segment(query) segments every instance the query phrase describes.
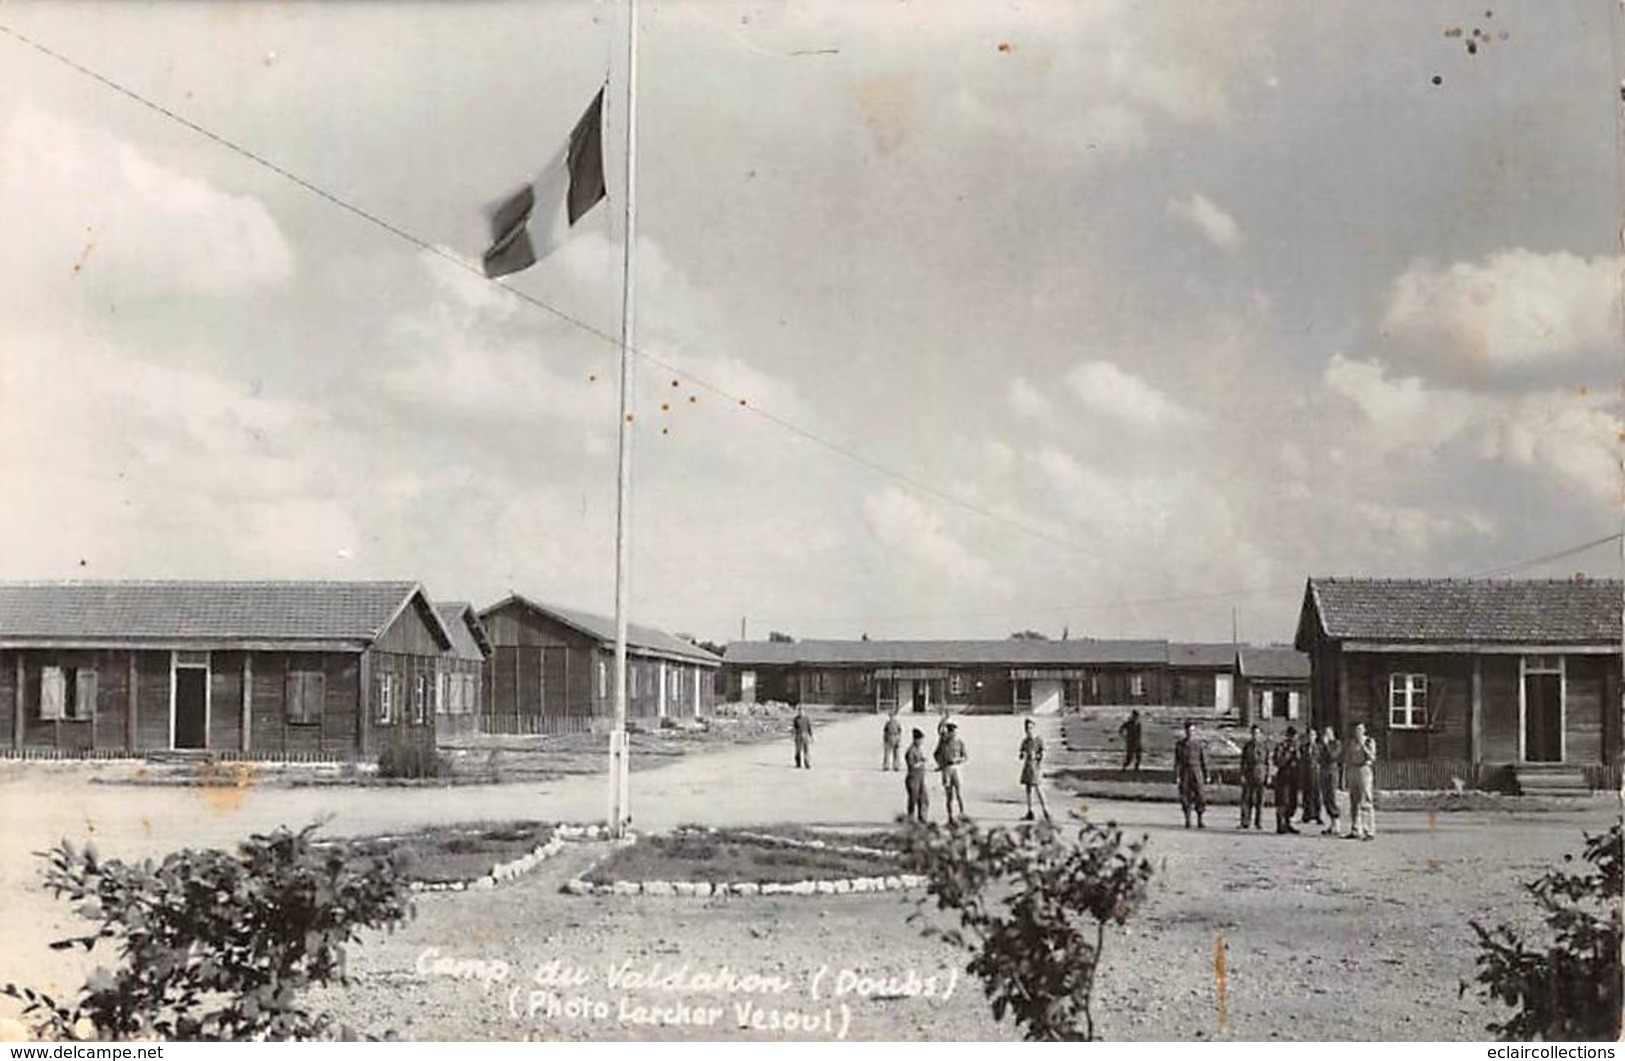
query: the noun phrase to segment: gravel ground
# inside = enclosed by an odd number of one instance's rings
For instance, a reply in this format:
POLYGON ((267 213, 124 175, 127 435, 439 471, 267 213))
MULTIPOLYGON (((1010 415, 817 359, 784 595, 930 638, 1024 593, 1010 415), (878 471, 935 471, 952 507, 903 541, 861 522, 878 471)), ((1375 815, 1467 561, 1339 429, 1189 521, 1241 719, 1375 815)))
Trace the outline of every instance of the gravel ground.
MULTIPOLYGON (((1200 833, 1151 824, 1151 852, 1164 862, 1148 903, 1127 928, 1110 939, 1097 1002, 1097 1027, 1110 1039, 1480 1040, 1493 1012, 1473 996, 1458 998, 1458 980, 1471 976, 1475 951, 1467 919, 1533 921, 1518 885, 1579 845, 1581 833, 1606 827, 1612 813, 1594 808, 1577 814, 1387 814, 1378 841, 1366 845, 1316 836, 1278 837, 1215 827, 1200 833), (1215 963, 1216 940, 1224 947, 1223 1003, 1215 963)), ((1014 1034, 991 1019, 978 984, 959 977, 950 997, 844 998, 832 1004, 826 990, 841 968, 866 976, 938 978, 939 996, 964 959, 907 922, 913 900, 899 895, 711 900, 563 896, 556 887, 608 849, 583 844, 520 883, 488 893, 425 897, 410 928, 357 950, 354 986, 331 1000, 336 1012, 377 1034, 390 1027, 404 1038, 695 1039, 777 1037, 739 1025, 736 1003, 820 1016, 829 1008, 832 1023, 785 1035, 797 1039, 835 1038, 842 1030, 851 1039, 1000 1039, 1014 1034), (628 990, 611 983, 609 970, 624 963, 710 971, 718 967, 789 980, 785 993, 628 990), (723 1008, 715 1026, 649 1026, 621 1021, 622 1013, 679 1003, 723 1008), (585 980, 568 988, 537 985, 535 971, 554 961, 584 970, 585 980), (563 1003, 580 998, 605 1005, 601 1016, 547 1013, 549 992, 563 1003), (507 975, 488 984, 447 974, 492 974, 500 960, 507 975), (826 966, 824 998, 811 997, 812 978, 826 966), (447 958, 471 960, 462 966, 431 967, 447 958), (531 926, 515 940, 515 924, 531 926)), ((1095 806, 1094 813, 1136 818, 1145 806, 1095 806)))
MULTIPOLYGON (((1232 808, 1216 808, 1205 832, 1179 829, 1177 806, 1089 798, 1089 812, 1148 835, 1162 867, 1147 905, 1109 944, 1098 999, 1100 1031, 1112 1039, 1482 1039, 1491 1011, 1456 992, 1475 956, 1468 918, 1531 922, 1535 911, 1518 888, 1619 816, 1615 804, 1594 801, 1547 812, 1379 812, 1381 837, 1370 844, 1235 831, 1232 808), (1213 957, 1220 938, 1225 946, 1224 1009, 1213 957)), ((906 922, 913 905, 899 894, 711 900, 563 896, 556 888, 606 849, 570 846, 533 875, 491 891, 423 895, 415 923, 352 951, 353 986, 328 1001, 360 1028, 418 1039, 782 1037, 739 1029, 734 1003, 822 1016, 829 998, 811 999, 810 980, 822 968, 939 976, 962 968, 963 958, 906 922), (627 961, 711 970, 723 962, 737 973, 790 977, 784 994, 624 991, 607 985, 607 966, 627 961), (553 959, 586 969, 587 983, 551 989, 564 1002, 583 995, 610 1008, 604 1019, 528 1012, 536 967, 553 959), (634 1004, 694 997, 725 1008, 715 1027, 659 1027, 618 1022, 621 996, 634 1004), (428 947, 447 958, 506 961, 509 975, 497 985, 417 972, 428 947)), ((602 781, 594 777, 445 789, 307 789, 258 785, 222 791, 90 784, 100 768, 0 765, 0 907, 7 917, 0 976, 62 991, 78 981, 86 962, 43 945, 75 925, 66 905, 43 895, 29 854, 64 836, 95 840, 110 857, 140 857, 187 845, 224 845, 252 831, 332 814, 331 832, 356 836, 436 823, 529 819, 591 821, 603 813, 602 781)), ((902 811, 901 776, 879 772, 879 719, 858 717, 819 726, 812 771, 793 770, 788 740, 686 756, 633 782, 638 829, 660 832, 685 822, 741 826, 778 823, 870 828, 902 811)), ((978 985, 958 981, 950 998, 847 999, 851 1039, 978 1039, 1010 1036, 989 1015, 978 985)), ((970 716, 960 720, 972 756, 965 775, 968 810, 986 824, 1013 822, 1023 808, 1016 782, 1020 719, 970 716)), ((831 1026, 792 1030, 782 1038, 825 1038, 840 1030, 838 1006, 831 1026)), ((1079 802, 1052 789, 1049 798, 1057 813, 1079 802)), ((452 965, 438 972, 490 973, 490 967, 452 965)), ((1043 720, 1046 739, 1058 745, 1053 720, 1043 720)))

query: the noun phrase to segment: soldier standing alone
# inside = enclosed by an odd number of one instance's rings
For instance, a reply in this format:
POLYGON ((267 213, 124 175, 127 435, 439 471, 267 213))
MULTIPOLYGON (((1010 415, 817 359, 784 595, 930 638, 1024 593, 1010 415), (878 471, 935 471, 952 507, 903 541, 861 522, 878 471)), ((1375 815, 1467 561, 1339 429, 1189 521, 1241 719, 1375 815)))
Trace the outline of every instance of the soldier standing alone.
POLYGON ((1125 738, 1125 755, 1122 768, 1126 772, 1132 763, 1134 771, 1138 772, 1141 764, 1142 746, 1142 724, 1137 710, 1133 710, 1127 720, 1120 726, 1119 731, 1125 738))
POLYGON ((1278 834, 1298 833, 1291 823, 1295 811, 1299 780, 1299 759, 1295 727, 1288 726, 1283 737, 1275 746, 1272 753, 1272 761, 1275 769, 1274 784, 1275 808, 1278 834))
POLYGON ((1027 808, 1024 820, 1034 821, 1033 800, 1035 793, 1046 822, 1052 820, 1041 787, 1041 769, 1044 752, 1044 741, 1034 732, 1034 723, 1030 718, 1024 721, 1025 735, 1018 752, 1022 765, 1020 780, 1025 790, 1027 808))
POLYGON ((794 744, 796 768, 810 768, 810 745, 812 741, 813 729, 811 721, 806 715, 802 707, 798 705, 792 724, 792 733, 794 744))
POLYGON ((1255 723, 1251 728, 1248 741, 1243 745, 1240 762, 1241 812, 1240 828, 1252 827, 1261 830, 1261 813, 1264 787, 1267 781, 1269 769, 1269 752, 1260 734, 1260 727, 1255 723))
POLYGON ((1177 741, 1174 750, 1174 771, 1185 827, 1189 828, 1192 808, 1196 811, 1198 828, 1205 828, 1203 817, 1205 810, 1205 784, 1207 773, 1204 746, 1193 737, 1193 723, 1188 720, 1184 723, 1184 736, 1177 741))

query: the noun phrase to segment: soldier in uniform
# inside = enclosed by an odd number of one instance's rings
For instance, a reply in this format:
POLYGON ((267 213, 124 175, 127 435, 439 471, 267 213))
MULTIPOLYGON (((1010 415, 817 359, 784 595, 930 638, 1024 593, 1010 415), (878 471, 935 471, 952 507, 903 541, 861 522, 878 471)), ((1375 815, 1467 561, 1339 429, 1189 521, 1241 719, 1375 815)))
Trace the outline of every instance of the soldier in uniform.
POLYGON ((929 801, 926 777, 928 758, 923 746, 924 733, 915 727, 911 734, 911 743, 904 756, 906 768, 905 783, 908 805, 907 818, 924 823, 927 819, 929 801))
POLYGON ((1302 824, 1322 824, 1318 765, 1320 749, 1318 732, 1308 725, 1299 746, 1299 786, 1302 824))
POLYGON ((1292 825, 1292 818, 1295 811, 1299 780, 1299 758, 1295 727, 1288 726, 1283 737, 1275 746, 1272 753, 1272 762, 1275 769, 1274 780, 1274 792, 1277 828, 1277 834, 1298 833, 1292 825))
POLYGON ((1127 720, 1120 726, 1119 731, 1125 738, 1125 754, 1122 770, 1127 771, 1132 763, 1134 771, 1138 772, 1141 764, 1142 748, 1142 724, 1137 710, 1133 710, 1127 720))
POLYGON ((1191 810, 1196 810, 1198 828, 1205 828, 1203 817, 1205 810, 1205 784, 1207 776, 1204 746, 1193 735, 1193 723, 1188 720, 1184 724, 1184 735, 1176 742, 1174 750, 1174 775, 1186 828, 1190 827, 1191 810))
POLYGON ((889 714, 883 728, 883 771, 899 769, 899 753, 901 734, 901 726, 897 716, 897 710, 893 709, 889 714))
POLYGON ((1269 769, 1269 754, 1267 746, 1261 737, 1260 727, 1256 724, 1251 726, 1249 738, 1242 748, 1240 766, 1241 802, 1241 814, 1240 829, 1251 827, 1261 830, 1263 791, 1268 779, 1269 769))
POLYGON ((1328 821, 1324 834, 1336 836, 1340 831, 1340 814, 1337 795, 1342 749, 1333 729, 1328 725, 1318 746, 1317 770, 1322 804, 1328 821))
POLYGON ((1025 790, 1027 809, 1023 820, 1034 821, 1033 802, 1035 793, 1046 822, 1052 820, 1041 787, 1041 767, 1044 754, 1044 741, 1034 732, 1034 723, 1030 718, 1024 721, 1025 735, 1018 752, 1022 765, 1020 780, 1025 790))
POLYGON ((957 724, 946 720, 942 725, 942 736, 936 750, 936 759, 942 773, 948 823, 954 822, 956 804, 961 818, 965 816, 962 792, 961 766, 969 758, 964 743, 957 734, 957 724))
POLYGON ((806 715, 802 707, 798 705, 792 723, 792 732, 795 754, 795 767, 810 769, 810 745, 812 741, 813 729, 811 721, 806 715))
POLYGON ((1374 769, 1377 753, 1376 740, 1366 735, 1364 723, 1356 723, 1352 737, 1345 750, 1345 775, 1349 794, 1351 825, 1348 839, 1370 840, 1375 838, 1374 769))

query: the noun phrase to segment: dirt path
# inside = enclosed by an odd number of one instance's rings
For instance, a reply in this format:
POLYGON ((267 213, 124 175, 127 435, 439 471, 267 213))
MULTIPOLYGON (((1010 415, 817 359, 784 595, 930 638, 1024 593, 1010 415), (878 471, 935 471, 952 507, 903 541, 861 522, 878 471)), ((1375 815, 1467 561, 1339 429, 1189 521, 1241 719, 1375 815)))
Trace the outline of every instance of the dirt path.
MULTIPOLYGON (((1088 812, 1146 834, 1160 869, 1148 904, 1111 942, 1099 989, 1100 1029, 1116 1039, 1482 1039, 1490 1010, 1456 990, 1474 967, 1469 918, 1529 922, 1534 914, 1519 885, 1579 847, 1583 831, 1606 828, 1618 809, 1595 804, 1554 812, 1381 813, 1375 844, 1235 831, 1232 808, 1215 808, 1206 831, 1183 830, 1177 806, 1092 800, 1088 812), (1225 955, 1222 1010, 1215 946, 1225 955)), ((357 984, 331 1003, 363 1027, 413 1038, 773 1038, 775 1034, 738 1025, 733 1005, 768 1001, 742 992, 623 990, 609 986, 610 970, 628 962, 787 977, 777 1010, 820 1016, 829 1000, 810 997, 819 969, 926 978, 962 969, 963 958, 906 921, 913 904, 897 895, 711 901, 559 895, 558 884, 597 855, 599 848, 570 848, 533 875, 491 891, 423 895, 416 922, 353 953, 357 984), (632 1018, 552 1015, 531 1006, 536 970, 556 960, 588 975, 573 995, 618 1008, 626 998, 632 1018), (423 972, 419 961, 430 947, 442 955, 507 964, 502 985, 423 972), (708 1028, 638 1024, 636 1015, 683 1001, 727 1008, 727 1020, 708 1028)), ((600 818, 604 786, 599 778, 572 778, 550 784, 432 790, 249 790, 231 805, 197 791, 88 785, 78 773, 35 769, 0 780, 0 895, 9 921, 0 977, 77 983, 71 965, 40 963, 67 910, 39 893, 27 854, 67 831, 81 840, 90 828, 112 854, 152 854, 183 843, 227 843, 248 831, 333 810, 336 832, 378 832, 414 823, 499 818, 600 818)), ((819 727, 812 771, 793 770, 788 742, 730 749, 634 777, 634 816, 646 832, 685 822, 880 825, 902 809, 901 779, 879 771, 879 720, 867 716, 819 727)), ((960 981, 950 1001, 917 997, 845 998, 850 1038, 1000 1038, 1012 1033, 990 1020, 979 986, 960 981)), ((963 720, 970 753, 966 798, 973 816, 994 824, 1020 815, 1015 749, 1021 722, 1007 717, 963 720)), ((791 1038, 828 1038, 822 1025, 791 1038)))

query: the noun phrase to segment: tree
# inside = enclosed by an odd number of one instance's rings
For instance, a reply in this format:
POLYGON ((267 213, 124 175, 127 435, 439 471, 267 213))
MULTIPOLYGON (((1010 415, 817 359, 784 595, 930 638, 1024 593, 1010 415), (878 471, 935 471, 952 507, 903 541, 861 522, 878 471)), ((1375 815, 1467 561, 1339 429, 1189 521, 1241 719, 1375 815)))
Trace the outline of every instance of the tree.
POLYGON ((1091 998, 1109 924, 1122 925, 1143 899, 1154 868, 1144 854, 1145 838, 1127 842, 1117 824, 1084 823, 1074 843, 1049 823, 983 831, 964 819, 946 825, 912 823, 907 861, 928 879, 924 906, 934 898, 938 909, 956 912, 959 928, 926 927, 926 932, 972 952, 967 970, 981 979, 996 1020, 1010 1015, 1028 1041, 1095 1039, 1091 998))
POLYGON ((795 639, 788 634, 777 631, 770 631, 768 637, 769 642, 788 643, 793 643, 795 639))
POLYGON ((0 984, 0 994, 21 1000, 39 1035, 50 1038, 157 1038, 183 1040, 309 1039, 344 1034, 328 1016, 307 1010, 299 997, 306 988, 345 981, 345 948, 365 928, 393 928, 412 915, 410 885, 397 863, 383 856, 359 857, 311 845, 314 824, 296 833, 284 828, 248 839, 236 851, 186 850, 170 854, 159 864, 99 860, 92 845, 77 850, 66 840, 41 856, 47 861, 46 889, 79 904, 77 912, 97 925, 88 935, 56 941, 51 948, 92 950, 106 940, 116 948, 123 963, 116 970, 95 969, 72 1006, 17 984, 0 984))
POLYGON ((1010 636, 1010 640, 1027 640, 1046 641, 1050 640, 1048 636, 1039 631, 1029 629, 1027 630, 1013 632, 1010 636))
MULTIPOLYGON (((1607 833, 1586 836, 1582 858, 1590 867, 1584 874, 1555 869, 1524 885, 1541 909, 1552 937, 1549 945, 1532 950, 1517 931, 1503 924, 1489 930, 1476 921, 1469 922, 1478 939, 1477 994, 1514 1008, 1507 1020, 1489 1022, 1487 1029, 1505 1041, 1617 1040, 1621 1029, 1622 978, 1621 965, 1622 829, 1617 822, 1607 833)), ((1462 980, 1459 993, 1465 994, 1471 986, 1462 980)), ((1564 855, 1564 864, 1573 864, 1574 855, 1564 855)))

